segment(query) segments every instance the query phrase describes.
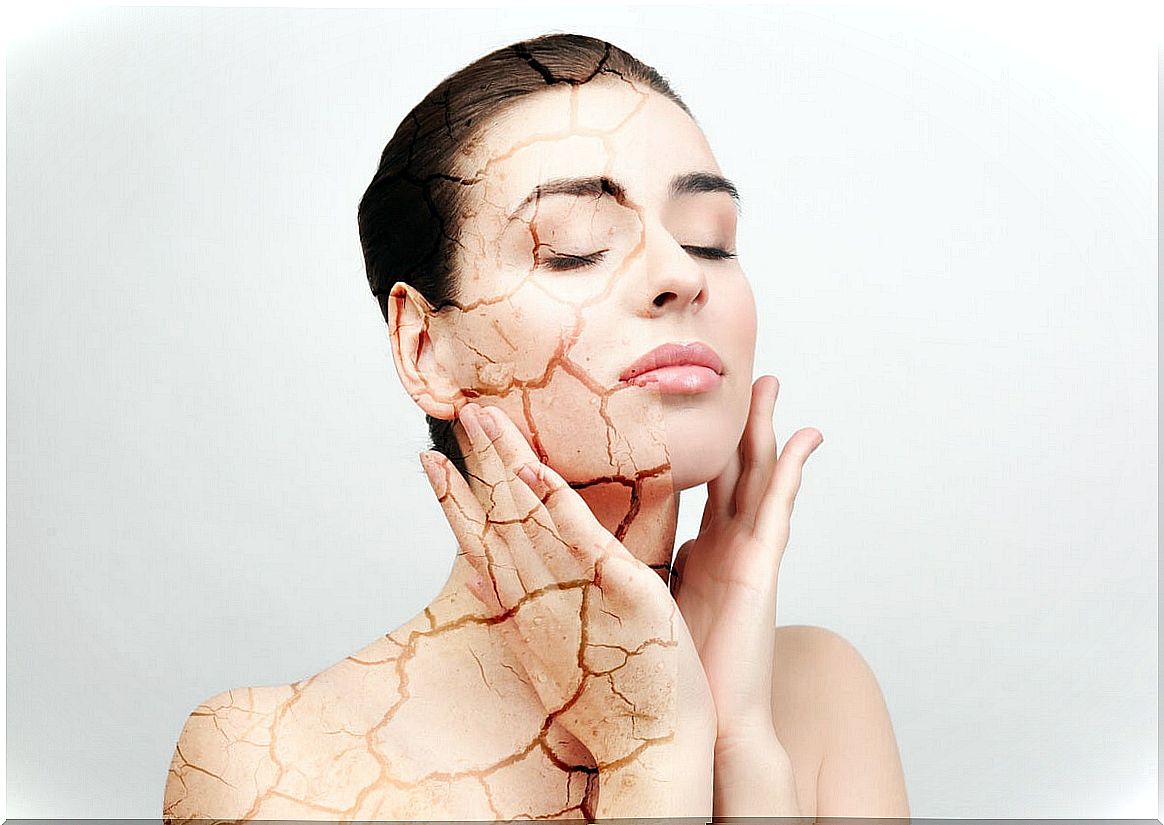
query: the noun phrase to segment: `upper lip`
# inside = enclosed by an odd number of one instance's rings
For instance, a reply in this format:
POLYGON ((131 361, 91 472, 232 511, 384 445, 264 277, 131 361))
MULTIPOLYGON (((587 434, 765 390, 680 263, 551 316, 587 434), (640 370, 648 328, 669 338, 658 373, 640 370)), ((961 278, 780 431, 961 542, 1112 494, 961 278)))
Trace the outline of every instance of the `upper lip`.
POLYGON ((661 367, 681 365, 704 366, 713 370, 718 374, 722 374, 723 365, 715 350, 700 341, 688 344, 668 343, 655 348, 632 363, 620 376, 620 381, 626 381, 638 375, 661 367))

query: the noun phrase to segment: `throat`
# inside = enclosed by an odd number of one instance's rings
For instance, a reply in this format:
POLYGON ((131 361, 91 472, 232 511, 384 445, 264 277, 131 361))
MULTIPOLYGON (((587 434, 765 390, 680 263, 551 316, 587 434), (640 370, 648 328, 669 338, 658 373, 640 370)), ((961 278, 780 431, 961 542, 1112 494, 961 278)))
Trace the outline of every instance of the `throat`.
POLYGON ((602 481, 587 485, 577 490, 601 525, 633 555, 645 564, 658 572, 666 581, 674 549, 679 505, 679 492, 674 489, 669 471, 655 474, 641 473, 636 477, 602 481))

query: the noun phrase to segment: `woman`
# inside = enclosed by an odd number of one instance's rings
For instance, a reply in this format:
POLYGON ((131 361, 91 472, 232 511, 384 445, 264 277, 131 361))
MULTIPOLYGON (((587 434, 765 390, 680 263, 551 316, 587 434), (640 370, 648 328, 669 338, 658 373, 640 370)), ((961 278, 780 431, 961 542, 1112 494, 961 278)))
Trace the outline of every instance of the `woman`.
POLYGON ((814 428, 800 429, 777 456, 772 417, 778 385, 773 376, 751 381, 756 335, 755 304, 734 247, 738 198, 685 105, 658 73, 609 43, 576 35, 549 35, 498 50, 444 80, 402 121, 360 205, 359 222, 369 282, 389 326, 396 373, 427 418, 435 448, 420 458, 458 544, 448 584, 417 617, 321 673, 291 685, 226 691, 193 711, 178 742, 164 797, 166 819, 488 820, 686 816, 909 816, 897 746, 877 682, 859 654, 840 637, 817 627, 775 627, 778 571, 804 463, 823 438, 814 428), (680 546, 671 575, 679 493, 704 482, 709 494, 699 534, 680 546))

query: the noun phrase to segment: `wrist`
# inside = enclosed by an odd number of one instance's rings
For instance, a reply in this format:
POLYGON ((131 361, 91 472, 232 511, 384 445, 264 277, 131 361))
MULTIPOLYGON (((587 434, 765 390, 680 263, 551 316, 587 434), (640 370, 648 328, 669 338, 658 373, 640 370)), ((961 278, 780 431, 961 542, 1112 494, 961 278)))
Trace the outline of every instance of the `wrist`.
POLYGON ((757 731, 730 737, 720 737, 716 742, 714 750, 714 763, 717 774, 728 770, 733 774, 745 774, 756 770, 767 771, 776 770, 782 773, 791 773, 791 759, 774 732, 762 733, 757 731))
POLYGON ((751 817, 760 816, 802 816, 791 758, 773 731, 768 734, 761 730, 750 729, 746 731, 740 730, 734 737, 721 737, 716 743, 714 769, 714 812, 717 818, 723 816, 751 817))
POLYGON ((776 733, 774 720, 769 712, 760 711, 744 717, 719 720, 715 742, 715 752, 717 756, 729 756, 737 752, 750 753, 767 751, 776 749, 783 753, 783 748, 776 733))

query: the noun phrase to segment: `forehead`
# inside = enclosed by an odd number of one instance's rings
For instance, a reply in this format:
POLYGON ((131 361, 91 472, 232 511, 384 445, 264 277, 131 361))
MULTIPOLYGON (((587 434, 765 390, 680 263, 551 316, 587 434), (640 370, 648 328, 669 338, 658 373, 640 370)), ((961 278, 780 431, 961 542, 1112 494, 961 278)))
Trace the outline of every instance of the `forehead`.
POLYGON ((484 207, 502 220, 542 182, 566 177, 605 176, 620 182, 632 202, 644 208, 659 208, 667 200, 669 184, 675 175, 692 171, 719 172, 719 167, 701 130, 679 106, 659 93, 619 80, 602 79, 576 86, 558 85, 524 98, 489 127, 471 157, 482 185, 484 207))

